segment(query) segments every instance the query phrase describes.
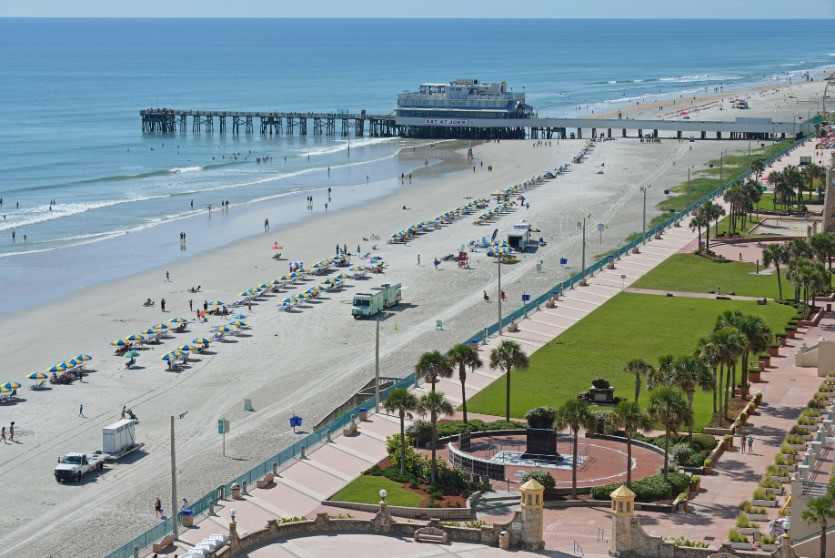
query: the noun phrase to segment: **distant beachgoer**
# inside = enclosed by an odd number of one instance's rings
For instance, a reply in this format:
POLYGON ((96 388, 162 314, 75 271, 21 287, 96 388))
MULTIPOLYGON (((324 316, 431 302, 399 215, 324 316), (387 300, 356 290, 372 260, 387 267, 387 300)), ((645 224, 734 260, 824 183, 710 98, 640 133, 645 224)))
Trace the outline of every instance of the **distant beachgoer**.
POLYGON ((483 291, 483 297, 484 301, 489 301, 489 297, 486 291, 487 290, 483 291))
POLYGON ((24 234, 23 237, 24 242, 28 241, 27 240, 27 235, 24 234))
POLYGON ((328 209, 328 203, 325 203, 324 205, 326 212, 328 209))
POLYGON ((434 266, 435 266, 436 270, 438 269, 441 262, 437 257, 436 257, 433 262, 434 266))
POLYGON ((166 302, 164 298, 162 298, 161 301, 161 311, 165 312, 165 308, 166 302))
POLYGON ((347 249, 347 244, 343 244, 342 254, 348 254, 347 249))
POLYGON ((265 232, 270 230, 269 220, 267 219, 265 219, 264 226, 265 232))
POLYGON ((154 502, 154 506, 155 514, 160 518, 164 517, 163 512, 162 504, 160 498, 156 497, 154 502))
POLYGON ((417 265, 420 266, 421 262, 421 260, 420 255, 417 255, 417 265))
POLYGON ((165 274, 165 278, 166 282, 169 282, 170 280, 170 275, 168 270, 166 270, 165 274))
POLYGON ((4 425, 1 430, 0 428, 0 440, 2 440, 5 444, 6 440, 6 428, 4 425))
POLYGON ((339 256, 340 254, 340 248, 338 244, 335 246, 336 256, 339 256))
POLYGON ((123 421, 126 417, 126 406, 123 406, 121 413, 121 419, 123 419, 123 421))
POLYGON ((753 441, 753 437, 749 436, 747 444, 748 444, 748 453, 751 454, 752 452, 753 441))
POLYGON ((208 307, 208 302, 205 300, 204 299, 203 308, 204 312, 207 311, 208 307))
POLYGON ((184 497, 183 497, 181 502, 181 506, 180 511, 184 510, 188 507, 188 503, 186 498, 184 497))
POLYGON ((506 300, 506 296, 505 291, 502 290, 500 296, 502 301, 504 301, 506 300))
POLYGON ((741 442, 740 446, 741 450, 741 453, 745 453, 746 449, 747 435, 743 434, 741 438, 741 442))
POLYGON ((13 240, 15 240, 16 234, 17 233, 13 230, 11 234, 13 240))
POLYGON ((84 407, 82 403, 80 406, 79 413, 79 417, 84 418, 86 418, 84 414, 84 407))
POLYGON ((10 442, 14 442, 14 431, 15 423, 13 420, 10 424, 9 431, 9 440, 10 442))
POLYGON ((190 311, 193 311, 193 300, 191 299, 189 299, 188 304, 189 302, 189 307, 190 311))

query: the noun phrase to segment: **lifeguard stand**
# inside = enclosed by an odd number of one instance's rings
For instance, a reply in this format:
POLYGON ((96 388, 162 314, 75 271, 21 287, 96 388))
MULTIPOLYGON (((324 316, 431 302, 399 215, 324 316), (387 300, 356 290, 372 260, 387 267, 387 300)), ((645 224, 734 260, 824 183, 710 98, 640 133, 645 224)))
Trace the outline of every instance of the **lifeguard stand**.
POLYGON ((468 253, 464 251, 463 251, 459 251, 458 260, 458 267, 461 268, 469 268, 468 253))

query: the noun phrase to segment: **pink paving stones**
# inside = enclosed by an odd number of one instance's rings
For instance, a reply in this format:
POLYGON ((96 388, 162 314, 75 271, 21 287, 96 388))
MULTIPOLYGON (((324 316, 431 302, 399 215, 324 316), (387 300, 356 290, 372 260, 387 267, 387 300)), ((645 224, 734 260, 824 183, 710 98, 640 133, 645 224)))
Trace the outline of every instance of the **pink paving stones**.
POLYGON ((340 471, 354 476, 358 476, 370 466, 368 462, 354 455, 343 452, 338 449, 332 444, 324 444, 314 451, 307 454, 310 460, 323 463, 340 471))

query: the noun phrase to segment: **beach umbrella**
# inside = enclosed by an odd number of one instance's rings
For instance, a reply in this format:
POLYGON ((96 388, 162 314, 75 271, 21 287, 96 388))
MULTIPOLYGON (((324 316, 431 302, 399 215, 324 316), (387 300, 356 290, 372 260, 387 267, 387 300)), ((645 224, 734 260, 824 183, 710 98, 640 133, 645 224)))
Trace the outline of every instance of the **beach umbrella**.
POLYGON ((197 346, 192 344, 185 344, 180 346, 179 347, 178 345, 177 350, 186 352, 184 351, 196 352, 200 350, 200 347, 197 346))
POLYGON ((216 307, 223 306, 226 304, 221 301, 217 300, 216 300, 208 303, 209 306, 214 306, 216 307))
POLYGON ((312 297, 308 294, 304 293, 300 293, 295 297, 299 300, 303 300, 311 298, 312 297))
POLYGON ((297 299, 295 296, 293 297, 288 297, 281 301, 281 304, 286 305, 291 305, 296 303, 297 299))
POLYGON ((163 323, 159 323, 151 327, 158 332, 160 331, 164 331, 169 329, 169 326, 163 323))
POLYGON ((12 393, 10 392, 12 391, 2 386, 0 386, 0 394, 12 393))
POLYGON ((44 380, 50 377, 46 374, 41 372, 34 372, 26 376, 27 379, 34 380, 44 380))
POLYGON ((138 334, 133 334, 123 339, 126 341, 131 342, 140 341, 144 341, 145 339, 144 335, 138 334))
POLYGON ((169 323, 174 324, 180 324, 185 323, 188 321, 187 320, 181 317, 176 317, 169 320, 169 323))
POLYGON ((74 368, 82 364, 82 363, 79 362, 73 359, 66 361, 63 363, 66 368, 74 368))
POLYGON ((89 355, 85 354, 80 354, 75 357, 76 360, 83 361, 88 361, 92 360, 93 357, 89 355))
POLYGON ((204 337, 199 337, 201 338, 196 338, 191 341, 195 344, 209 345, 211 342, 210 340, 204 337))
POLYGON ((145 335, 155 335, 159 333, 159 331, 152 328, 148 328, 139 332, 142 334, 145 335))
POLYGON ((245 321, 237 320, 236 320, 229 323, 230 326, 234 326, 239 328, 244 327, 248 327, 248 326, 245 321))
POLYGON ((275 250, 283 249, 284 247, 280 245, 276 244, 274 244, 271 248, 275 250))
POLYGON ((129 342, 127 342, 122 339, 118 339, 118 340, 111 341, 110 345, 115 346, 124 346, 129 344, 129 342))
POLYGON ((248 316, 239 313, 234 315, 233 318, 238 319, 244 319, 248 316))
POLYGON ((66 370, 66 366, 62 363, 61 364, 57 364, 46 370, 44 371, 48 373, 53 372, 62 372, 66 370))
POLYGON ((252 296, 252 294, 253 294, 251 290, 247 290, 249 291, 245 291, 238 293, 238 296, 246 297, 248 296, 252 296))
POLYGON ((124 358, 135 358, 141 355, 136 351, 128 351, 124 356, 123 354, 124 358))
POLYGON ((160 357, 160 360, 165 361, 170 361, 178 358, 182 358, 186 354, 181 351, 172 351, 160 357))
POLYGON ((210 331, 216 332, 220 332, 225 333, 234 331, 233 330, 233 329, 227 326, 218 326, 214 328, 210 331))
POLYGON ((21 384, 16 382, 8 381, 10 382, 5 383, 2 387, 8 390, 20 389, 21 385, 21 384))

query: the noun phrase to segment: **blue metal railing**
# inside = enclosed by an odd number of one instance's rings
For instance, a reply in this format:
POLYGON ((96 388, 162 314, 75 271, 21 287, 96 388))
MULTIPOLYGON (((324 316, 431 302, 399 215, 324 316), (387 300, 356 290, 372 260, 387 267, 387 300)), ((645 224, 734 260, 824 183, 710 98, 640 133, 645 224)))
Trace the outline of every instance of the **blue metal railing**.
MULTIPOLYGON (((224 485, 225 494, 230 494, 232 484, 246 482, 250 487, 260 478, 272 471, 272 464, 282 467, 299 455, 303 445, 308 449, 326 440, 329 432, 336 432, 348 425, 353 416, 358 416, 360 408, 373 408, 376 399, 371 397, 320 428, 224 485)), ((640 237, 613 251, 609 255, 586 268, 584 276, 591 276, 604 268, 611 256, 617 259, 629 253, 633 248, 641 245, 658 231, 668 227, 694 210, 705 202, 714 198, 723 192, 726 187, 751 175, 750 171, 742 174, 648 231, 645 236, 640 237)), ((134 547, 144 549, 163 537, 171 531, 171 519, 161 522, 126 544, 107 555, 105 558, 132 558, 134 547)), ((584 273, 577 273, 525 305, 502 318, 503 329, 513 321, 521 320, 526 312, 535 310, 537 306, 544 303, 555 293, 564 293, 582 279, 584 273)), ((191 508, 195 516, 206 513, 211 503, 217 501, 217 492, 213 491, 192 503, 191 508)), ((399 388, 407 388, 414 385, 416 374, 412 373, 381 391, 381 400, 385 399, 392 390, 399 388)), ((488 337, 498 333, 499 323, 497 322, 469 337, 467 342, 482 342, 486 331, 488 337)), ((809 138, 803 138, 763 162, 767 165, 805 142, 809 138)))

